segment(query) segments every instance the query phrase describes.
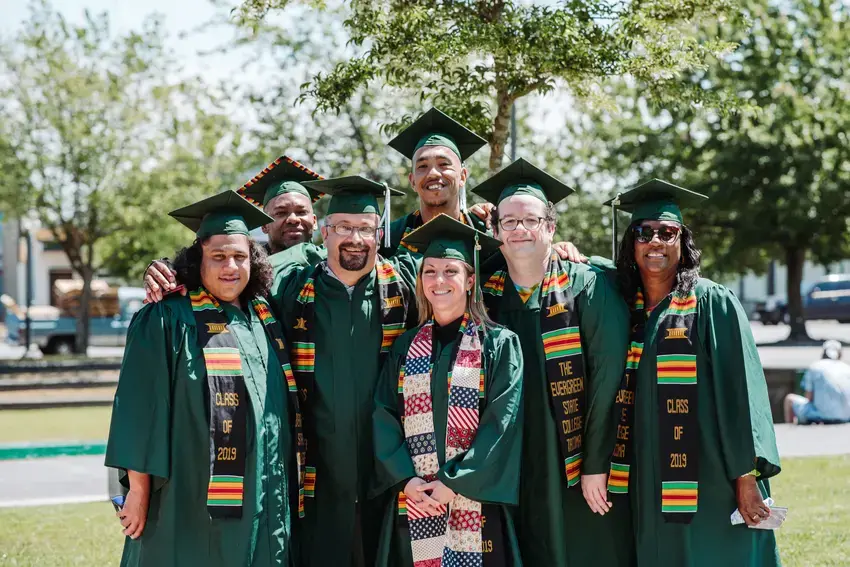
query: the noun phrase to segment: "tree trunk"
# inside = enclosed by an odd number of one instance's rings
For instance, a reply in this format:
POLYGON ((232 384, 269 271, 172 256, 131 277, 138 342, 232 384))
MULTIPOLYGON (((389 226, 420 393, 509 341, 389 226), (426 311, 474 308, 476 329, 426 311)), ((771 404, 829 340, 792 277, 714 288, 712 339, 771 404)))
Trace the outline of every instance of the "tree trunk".
POLYGON ((784 250, 786 255, 788 311, 790 319, 790 331, 789 340, 796 341, 809 340, 805 324, 800 286, 802 281, 803 269, 807 250, 794 247, 788 247, 784 250))
POLYGON ((76 330, 75 346, 74 353, 86 355, 89 344, 90 328, 90 302, 92 293, 91 289, 91 285, 93 277, 93 271, 87 267, 80 272, 83 279, 83 285, 80 299, 76 330))
POLYGON ((490 149, 489 168, 491 174, 495 173, 501 168, 506 144, 510 131, 510 118, 511 114, 512 98, 507 92, 501 91, 497 94, 497 111, 495 116, 493 133, 490 140, 490 149))

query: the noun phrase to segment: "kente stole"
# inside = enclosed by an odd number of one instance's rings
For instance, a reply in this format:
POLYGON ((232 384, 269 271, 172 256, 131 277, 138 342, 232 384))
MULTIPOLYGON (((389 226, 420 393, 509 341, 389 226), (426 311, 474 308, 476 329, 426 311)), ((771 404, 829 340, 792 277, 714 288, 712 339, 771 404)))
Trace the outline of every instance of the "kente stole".
MULTIPOLYGON (((580 482, 585 408, 585 368, 579 326, 578 300, 573 293, 565 266, 556 253, 552 253, 541 287, 540 319, 542 340, 545 359, 545 369, 551 409, 556 425, 567 485, 571 487, 580 482)), ((498 308, 503 296, 507 271, 498 271, 483 286, 484 300, 491 318, 498 321, 498 308)))
MULTIPOLYGON (((481 567, 483 563, 482 542, 482 504, 458 494, 439 515, 433 515, 404 498, 399 498, 399 512, 407 515, 414 567, 432 567, 462 565, 481 567)), ((433 414, 433 401, 431 396, 433 332, 434 321, 429 321, 419 329, 409 348, 399 376, 400 397, 403 402, 403 425, 407 445, 417 476, 429 482, 435 480, 440 469, 433 414)), ((449 394, 446 435, 445 460, 448 461, 468 451, 477 431, 479 420, 479 404, 483 396, 484 371, 480 330, 465 313, 459 329, 460 338, 448 377, 449 394)))
MULTIPOLYGON (((210 419, 210 478, 208 486, 207 506, 211 518, 242 518, 243 491, 247 449, 248 400, 238 343, 229 328, 225 314, 217 300, 202 287, 189 294, 198 334, 198 343, 203 351, 208 384, 210 419)), ((299 515, 303 517, 303 494, 305 445, 301 431, 301 416, 297 392, 280 326, 273 316, 265 299, 257 297, 251 301, 251 305, 263 325, 267 335, 273 345, 287 383, 288 397, 294 419, 299 490, 299 515)))
MULTIPOLYGON (((307 449, 305 471, 304 494, 308 497, 314 497, 316 485, 316 467, 312 464, 309 448, 309 439, 315 439, 314 426, 309 406, 313 398, 315 385, 315 329, 316 323, 314 282, 325 269, 326 261, 316 266, 299 293, 297 300, 295 325, 291 328, 293 369, 300 394, 301 401, 305 409, 305 433, 307 449)), ((410 300, 410 291, 403 283, 391 264, 378 256, 376 266, 378 289, 381 308, 382 340, 379 356, 382 363, 394 342, 405 330, 408 307, 410 300)))
MULTIPOLYGON (((697 510, 698 496, 698 473, 699 435, 695 338, 696 308, 697 302, 695 294, 692 290, 688 295, 673 294, 670 303, 659 316, 657 333, 656 382, 658 401, 661 486, 661 510, 666 523, 690 523, 697 510)), ((628 492, 630 467, 633 461, 634 411, 637 372, 643 351, 646 321, 649 316, 644 310, 644 295, 638 290, 632 312, 631 342, 621 386, 616 399, 616 410, 619 417, 616 442, 612 458, 608 489, 612 493, 624 494, 628 492)))

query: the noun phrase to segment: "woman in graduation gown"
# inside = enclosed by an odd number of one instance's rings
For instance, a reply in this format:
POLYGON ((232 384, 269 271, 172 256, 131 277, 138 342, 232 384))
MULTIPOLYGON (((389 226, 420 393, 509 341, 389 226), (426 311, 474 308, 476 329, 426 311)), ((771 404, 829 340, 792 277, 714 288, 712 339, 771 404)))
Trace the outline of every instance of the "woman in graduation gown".
POLYGON ((631 346, 617 402, 620 420, 609 479, 609 493, 629 495, 634 518, 638 563, 642 567, 686 567, 715 566, 756 567, 780 565, 773 531, 753 528, 769 517, 770 511, 763 501, 770 493, 769 478, 779 473, 780 468, 764 374, 745 312, 731 290, 699 276, 699 253, 678 206, 699 201, 706 197, 655 179, 619 196, 614 204, 633 215, 622 241, 617 266, 622 292, 632 311, 631 346), (730 515, 738 508, 748 525, 731 525, 730 515))
POLYGON ((291 518, 296 517, 300 476, 296 471, 296 434, 300 429, 297 397, 281 332, 264 298, 272 279, 261 247, 250 239, 248 231, 271 221, 269 217, 230 190, 171 214, 196 232, 197 242, 180 252, 176 264, 180 278, 191 290, 187 297, 176 293, 139 311, 131 324, 113 408, 105 465, 120 470, 129 492, 119 516, 126 535, 121 567, 265 567, 294 565, 291 546, 291 518))
POLYGON ((376 458, 373 493, 391 490, 398 495, 387 512, 383 526, 378 565, 394 567, 440 565, 517 566, 521 564, 513 525, 505 507, 517 505, 520 468, 522 371, 521 349, 517 335, 487 319, 474 270, 477 240, 483 255, 498 248, 499 242, 443 214, 407 236, 405 240, 425 252, 416 290, 421 324, 396 340, 378 383, 373 423, 376 458))

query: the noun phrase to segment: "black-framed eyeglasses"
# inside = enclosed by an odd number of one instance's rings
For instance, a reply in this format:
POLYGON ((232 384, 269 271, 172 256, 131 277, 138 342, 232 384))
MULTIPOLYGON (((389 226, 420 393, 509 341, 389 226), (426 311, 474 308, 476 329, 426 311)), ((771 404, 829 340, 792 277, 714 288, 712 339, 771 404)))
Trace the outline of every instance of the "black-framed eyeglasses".
POLYGON ((634 235, 637 242, 644 244, 650 243, 657 234, 662 243, 669 244, 674 244, 681 234, 681 228, 676 226, 663 225, 656 229, 648 225, 639 225, 634 227, 634 235))
POLYGON ((378 229, 375 227, 358 227, 342 224, 330 225, 329 223, 328 228, 334 231, 338 236, 346 238, 350 236, 356 231, 362 239, 371 239, 376 236, 378 229))
POLYGON ((520 224, 528 231, 534 231, 540 226, 545 217, 527 217, 522 219, 510 218, 499 220, 499 224, 502 229, 506 231, 513 231, 517 229, 520 224))

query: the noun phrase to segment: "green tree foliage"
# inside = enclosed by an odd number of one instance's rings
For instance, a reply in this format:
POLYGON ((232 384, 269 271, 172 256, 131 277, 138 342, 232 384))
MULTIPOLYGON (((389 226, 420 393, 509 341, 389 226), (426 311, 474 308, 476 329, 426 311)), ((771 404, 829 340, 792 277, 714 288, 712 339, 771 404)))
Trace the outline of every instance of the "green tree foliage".
POLYGON ((609 142, 605 166, 611 171, 666 178, 711 197, 707 204, 687 214, 707 257, 707 270, 716 275, 763 271, 772 258, 788 266, 788 294, 792 340, 806 338, 800 289, 803 265, 807 255, 822 264, 846 258, 850 250, 850 139, 850 62, 850 13, 846 4, 800 0, 781 2, 754 0, 746 5, 747 20, 736 20, 718 32, 728 37, 741 37, 739 49, 728 58, 728 65, 713 67, 688 78, 689 83, 698 84, 708 92, 731 91, 759 111, 724 115, 701 112, 651 111, 634 90, 624 89, 622 101, 637 100, 621 119, 600 119, 595 135, 609 142))
POLYGON ((72 267, 84 282, 76 345, 82 353, 88 346, 90 283, 98 272, 138 278, 139 267, 185 240, 188 233, 169 223, 162 211, 220 189, 227 170, 225 157, 240 143, 217 106, 218 100, 199 82, 179 79, 179 69, 166 47, 161 22, 152 18, 143 22, 139 31, 113 37, 106 15, 87 14, 80 26, 68 22, 45 1, 34 1, 29 18, 15 35, 0 43, 0 102, 4 109, 0 131, 0 206, 12 216, 34 216, 62 247, 72 267))
MULTIPOLYGON (((512 103, 534 93, 548 93, 565 83, 580 99, 600 96, 599 83, 611 76, 629 75, 639 82, 647 95, 656 100, 686 105, 693 101, 723 104, 724 97, 709 99, 701 89, 678 81, 680 74, 703 68, 714 56, 727 52, 732 45, 716 38, 702 39, 693 34, 693 22, 711 20, 730 11, 730 0, 656 0, 652 2, 577 0, 543 3, 506 0, 431 0, 412 2, 398 0, 350 1, 345 25, 355 52, 331 70, 317 74, 306 88, 305 95, 315 100, 318 110, 341 110, 359 92, 373 83, 418 96, 421 108, 427 100, 459 119, 487 138, 490 145, 489 170, 500 169, 508 137, 512 103)), ((256 26, 258 21, 290 4, 291 0, 244 0, 238 11, 239 18, 256 26)), ((412 120, 410 115, 387 123, 390 130, 412 120)))

